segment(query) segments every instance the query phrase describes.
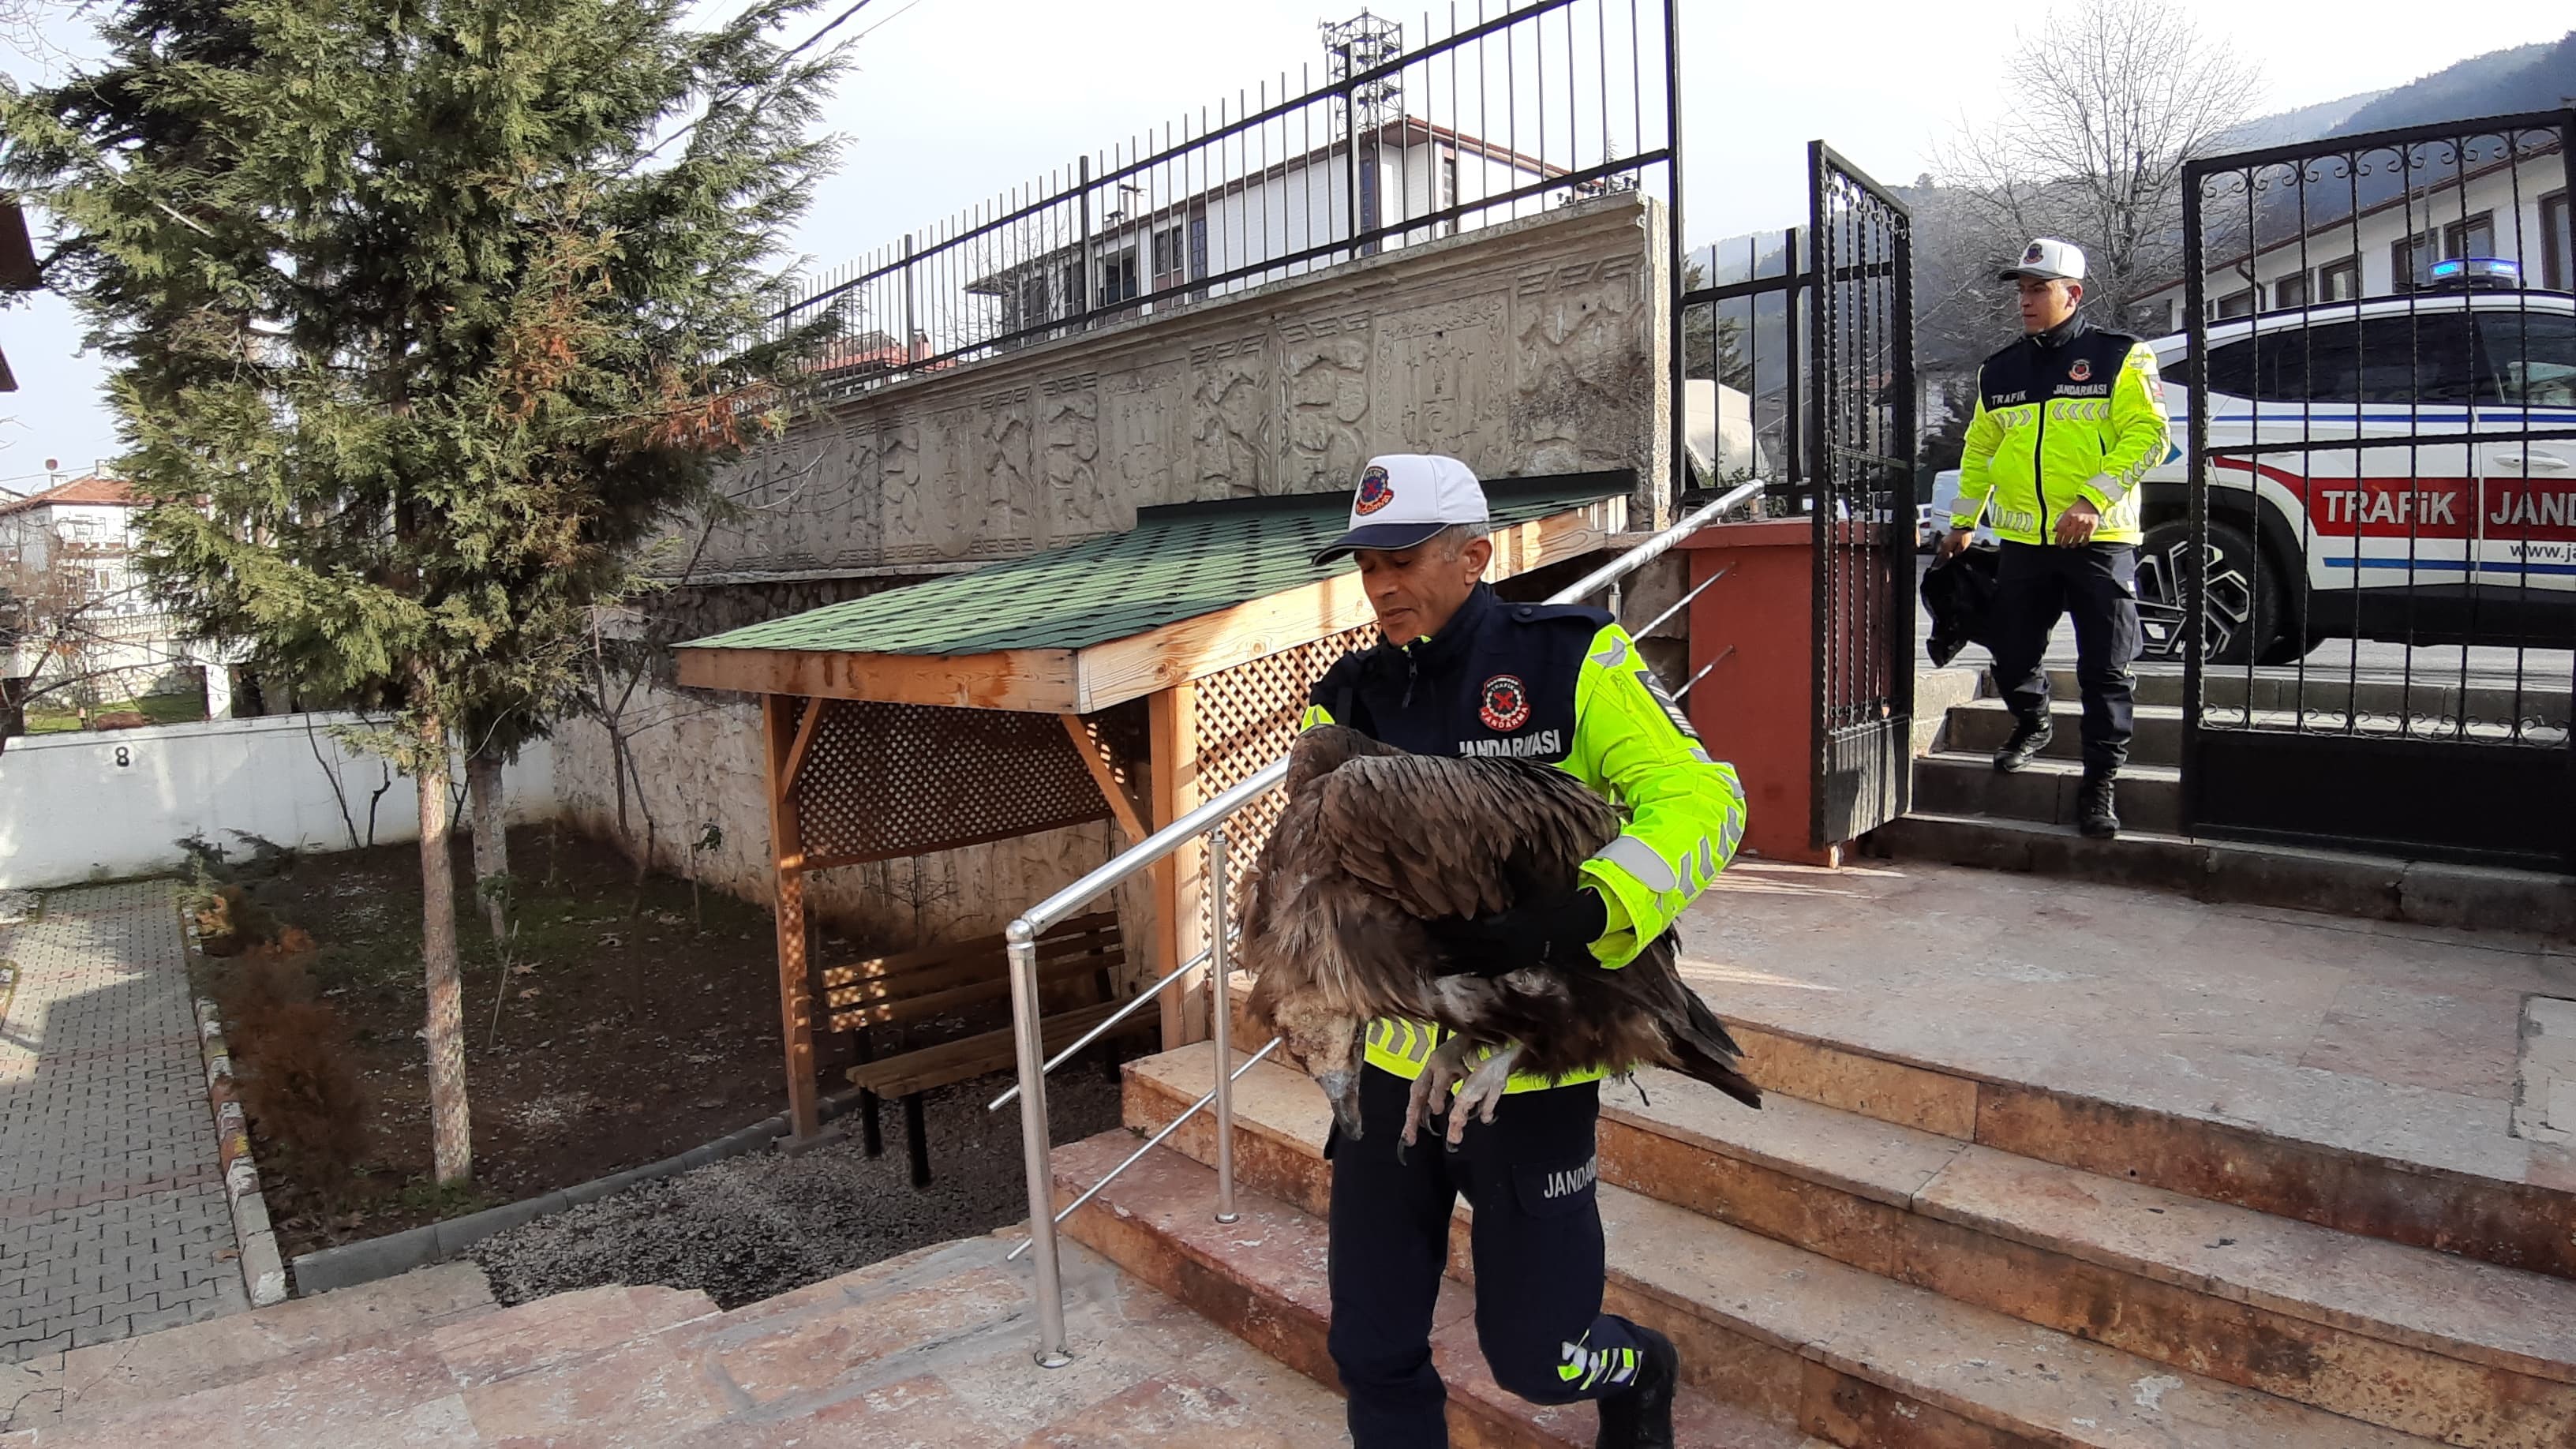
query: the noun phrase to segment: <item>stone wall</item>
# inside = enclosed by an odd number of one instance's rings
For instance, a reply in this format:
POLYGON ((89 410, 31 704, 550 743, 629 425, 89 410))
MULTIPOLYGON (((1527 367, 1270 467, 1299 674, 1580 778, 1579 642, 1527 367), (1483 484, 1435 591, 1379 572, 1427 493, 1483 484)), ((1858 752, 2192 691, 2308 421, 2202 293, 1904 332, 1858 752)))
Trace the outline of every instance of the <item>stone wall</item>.
POLYGON ((1630 193, 1352 263, 1227 298, 878 388, 799 425, 736 467, 726 487, 749 511, 719 529, 700 559, 699 576, 735 580, 787 574, 865 573, 990 561, 1132 527, 1139 506, 1244 496, 1341 491, 1370 454, 1392 451, 1450 452, 1490 477, 1634 467, 1642 480, 1636 522, 1664 518, 1667 469, 1663 209, 1630 193))
MULTIPOLYGON (((1140 506, 1348 488, 1364 458, 1385 451, 1447 451, 1491 477, 1633 467, 1642 479, 1633 524, 1667 515, 1665 250, 1661 204, 1632 193, 1462 235, 883 388, 836 404, 736 466, 724 486, 745 508, 698 547, 695 529, 669 556, 690 560, 689 584, 657 596, 629 622, 632 635, 659 647, 1134 525, 1140 506)), ((608 733, 594 721, 567 724, 555 740, 558 789, 567 819, 751 900, 770 899, 759 705, 746 697, 677 689, 660 651, 620 722, 635 757, 622 828, 608 733), (711 823, 722 844, 691 851, 711 823)), ((1119 849, 1118 831, 1104 822, 1020 840, 816 875, 808 892, 822 918, 859 940, 900 945, 986 933, 1119 849)), ((1147 909, 1141 887, 1120 902, 1140 952, 1147 909)))

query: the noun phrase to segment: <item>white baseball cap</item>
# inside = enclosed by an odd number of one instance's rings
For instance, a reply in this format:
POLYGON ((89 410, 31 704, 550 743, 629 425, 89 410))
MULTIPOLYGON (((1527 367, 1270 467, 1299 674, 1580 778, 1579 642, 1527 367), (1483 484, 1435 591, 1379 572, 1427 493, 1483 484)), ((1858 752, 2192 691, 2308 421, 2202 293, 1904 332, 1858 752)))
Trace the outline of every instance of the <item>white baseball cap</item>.
POLYGON ((2001 280, 2033 279, 2082 281, 2086 274, 2086 257, 2081 248, 2064 240, 2043 237, 2032 240, 2022 252, 2019 263, 2001 268, 1999 275, 2001 280))
POLYGON ((1485 525, 1489 520, 1488 504, 1477 476, 1463 462, 1443 455, 1395 454, 1372 457, 1363 469, 1354 492, 1346 533, 1312 557, 1320 565, 1357 549, 1398 550, 1415 547, 1454 524, 1485 525))

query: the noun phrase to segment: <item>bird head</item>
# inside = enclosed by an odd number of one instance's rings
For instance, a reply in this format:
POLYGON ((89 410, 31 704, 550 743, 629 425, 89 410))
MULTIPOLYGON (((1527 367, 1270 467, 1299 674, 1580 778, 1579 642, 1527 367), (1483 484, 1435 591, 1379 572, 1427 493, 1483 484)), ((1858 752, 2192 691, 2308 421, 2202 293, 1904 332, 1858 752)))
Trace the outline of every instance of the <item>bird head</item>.
POLYGON ((1287 1052, 1326 1092, 1344 1134, 1355 1138, 1360 1135, 1358 1101, 1365 1023, 1356 1017, 1330 1009, 1314 994, 1300 993, 1281 1001, 1275 1018, 1287 1052))
POLYGON ((1286 786, 1290 798, 1300 797, 1307 785, 1332 771, 1353 757, 1400 754, 1404 752, 1383 744, 1354 729, 1339 725, 1321 725, 1302 732, 1293 746, 1286 786))

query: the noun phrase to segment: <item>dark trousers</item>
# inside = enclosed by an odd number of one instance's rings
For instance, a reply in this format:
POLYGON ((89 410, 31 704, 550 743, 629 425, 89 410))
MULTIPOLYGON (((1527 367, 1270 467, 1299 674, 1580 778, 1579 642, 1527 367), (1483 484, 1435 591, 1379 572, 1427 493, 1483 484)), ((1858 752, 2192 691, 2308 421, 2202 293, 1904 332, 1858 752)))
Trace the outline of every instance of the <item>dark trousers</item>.
POLYGON ((1482 1352, 1498 1384, 1527 1400, 1550 1404, 1605 1397, 1628 1389, 1640 1360, 1640 1342, 1628 1321, 1601 1313, 1606 1254, 1594 1183, 1598 1084, 1590 1083, 1507 1096, 1490 1124, 1470 1123, 1461 1150, 1449 1152, 1437 1119, 1399 1163, 1394 1155, 1411 1083, 1372 1066, 1363 1072, 1361 1138, 1332 1137, 1329 1274, 1332 1314, 1328 1346, 1344 1387, 1354 1449, 1439 1449, 1447 1444, 1444 1388, 1432 1365, 1429 1336, 1446 1259, 1455 1196, 1463 1192, 1471 1204, 1476 1326, 1482 1352))
POLYGON ((2114 771, 2125 762, 2134 727, 2134 680, 2131 670, 2142 644, 2135 583, 2136 548, 2122 543, 2068 548, 2003 541, 1987 633, 1997 688, 2017 720, 2027 724, 2047 718, 2050 688, 2043 662, 2050 635, 2061 615, 2072 615, 2078 650, 2077 677, 2082 700, 2082 756, 2087 771, 2114 771))

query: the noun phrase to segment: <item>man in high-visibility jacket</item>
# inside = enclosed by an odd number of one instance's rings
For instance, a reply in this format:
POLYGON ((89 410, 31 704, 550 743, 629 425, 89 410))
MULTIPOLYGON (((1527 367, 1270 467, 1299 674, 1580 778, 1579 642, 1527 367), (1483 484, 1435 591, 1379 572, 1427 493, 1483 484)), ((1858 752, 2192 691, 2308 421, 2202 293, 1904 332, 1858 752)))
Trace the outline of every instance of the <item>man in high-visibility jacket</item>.
MULTIPOLYGON (((1472 471, 1452 457, 1396 455, 1371 459, 1360 478, 1347 531, 1318 561, 1353 552, 1384 642, 1338 661, 1312 689, 1304 727, 1337 722, 1414 753, 1504 755, 1555 764, 1621 808, 1624 832, 1583 866, 1580 887, 1488 917, 1435 924, 1451 968, 1493 973, 1544 961, 1618 970, 1664 930, 1731 857, 1744 831, 1744 795, 1733 768, 1712 760, 1629 636, 1600 609, 1507 603, 1480 580, 1491 555, 1485 496, 1472 471)), ((1606 1249, 1594 1193, 1600 1079, 1631 1064, 1607 1062, 1558 1080, 1515 1076, 1491 1123, 1468 1122, 1461 1147, 1396 1151, 1412 1085, 1438 1040, 1431 1024, 1380 1020, 1367 1028, 1359 1138, 1332 1138, 1330 1351, 1340 1374, 1355 1449, 1419 1449, 1446 1444, 1443 1386, 1431 1363, 1429 1336, 1457 1194, 1472 1202, 1478 1339, 1497 1382, 1532 1402, 1600 1401, 1600 1445, 1621 1449, 1671 1446, 1677 1352, 1663 1336, 1601 1311, 1606 1249)))
POLYGON ((1994 679, 2015 719, 2015 730, 1993 761, 2006 774, 2027 768, 2053 738, 2044 651, 2060 616, 2073 615, 2083 715, 2079 829, 2101 839, 2118 834, 2115 781, 2133 733, 2133 665, 2142 644, 2135 584, 2142 478, 2168 455, 2168 426, 2155 356, 2139 338, 2092 327, 2079 313, 2086 259, 2080 249, 2059 239, 2035 239, 2000 278, 2017 283, 2024 336, 1981 364, 1976 408, 1964 439, 1960 494, 1939 553, 1944 561, 1969 544, 1981 512, 2001 540, 1996 599, 1986 622, 1994 679))

